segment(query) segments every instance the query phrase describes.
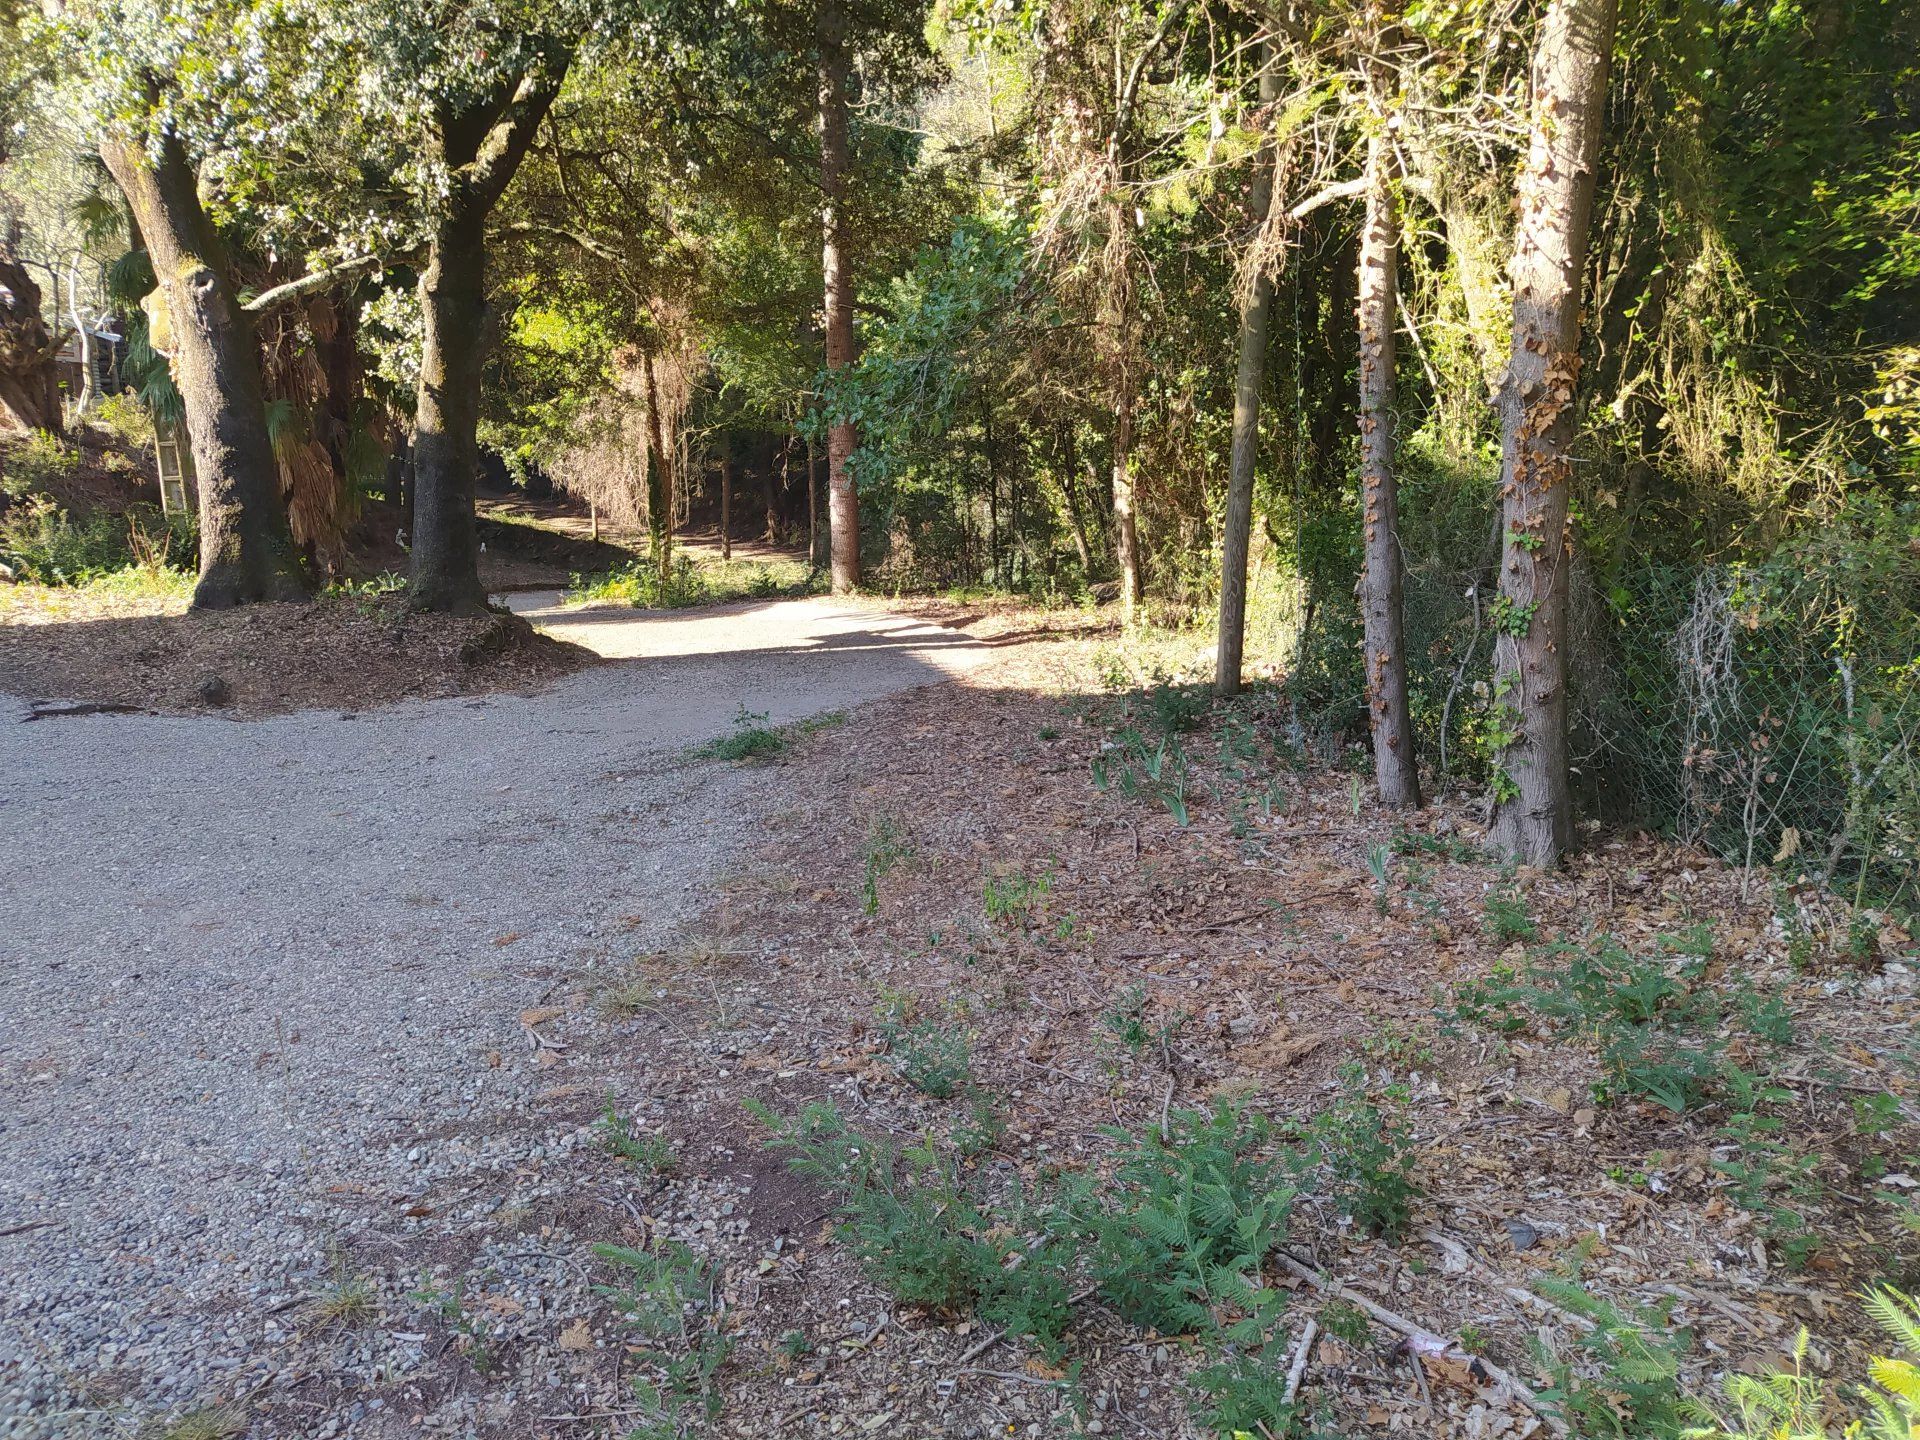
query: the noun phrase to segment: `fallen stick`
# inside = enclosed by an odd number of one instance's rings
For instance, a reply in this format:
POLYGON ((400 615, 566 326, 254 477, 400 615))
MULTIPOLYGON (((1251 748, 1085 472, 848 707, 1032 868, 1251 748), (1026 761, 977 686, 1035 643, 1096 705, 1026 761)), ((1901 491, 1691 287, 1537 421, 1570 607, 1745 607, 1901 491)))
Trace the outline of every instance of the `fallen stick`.
MULTIPOLYGON (((1291 1274, 1355 1306, 1387 1327, 1407 1337, 1428 1342, 1436 1347, 1435 1353, 1443 1353, 1452 1343, 1435 1333, 1377 1304, 1361 1293, 1336 1282, 1324 1279, 1314 1270, 1285 1251, 1275 1251, 1280 1263, 1291 1274)), ((1473 1361, 1498 1385, 1503 1387, 1537 1416, 1557 1435, 1570 1440, 1572 1431, 1558 1416, 1544 1410, 1534 1390, 1484 1357, 1472 1356, 1473 1361)))
POLYGON ((1312 1346, 1319 1332, 1317 1319, 1309 1318, 1302 1331, 1289 1367, 1281 1403, 1290 1405, 1295 1401, 1309 1360, 1312 1346))

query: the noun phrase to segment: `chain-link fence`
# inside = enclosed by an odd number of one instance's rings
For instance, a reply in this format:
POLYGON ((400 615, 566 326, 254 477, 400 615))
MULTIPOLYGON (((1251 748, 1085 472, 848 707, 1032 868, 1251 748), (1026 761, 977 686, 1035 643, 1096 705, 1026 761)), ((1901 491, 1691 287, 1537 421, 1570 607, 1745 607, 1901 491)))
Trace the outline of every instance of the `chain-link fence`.
MULTIPOLYGON (((1577 565, 1571 612, 1571 705, 1576 791, 1583 815, 1611 824, 1646 826, 1744 865, 1771 864, 1882 903, 1920 903, 1920 555, 1906 519, 1884 512, 1786 544, 1765 560, 1740 565, 1632 567, 1601 580, 1577 565)), ((1485 740, 1493 649, 1481 574, 1415 563, 1406 577, 1406 618, 1411 688, 1422 753, 1446 781, 1484 782, 1491 760, 1485 740)), ((1294 695, 1328 746, 1365 732, 1357 612, 1342 599, 1312 609, 1294 668, 1294 695)))

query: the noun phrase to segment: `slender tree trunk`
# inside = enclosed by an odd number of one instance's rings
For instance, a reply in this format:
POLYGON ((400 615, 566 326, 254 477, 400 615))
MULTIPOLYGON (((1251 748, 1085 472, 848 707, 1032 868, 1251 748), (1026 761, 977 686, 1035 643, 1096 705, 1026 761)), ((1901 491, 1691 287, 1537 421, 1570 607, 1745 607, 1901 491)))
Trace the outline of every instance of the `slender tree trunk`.
POLYGON ((820 522, 820 493, 821 483, 818 448, 810 437, 807 441, 808 527, 809 539, 809 562, 811 567, 819 567, 827 563, 823 544, 824 535, 820 522))
POLYGON ((60 438, 64 432, 56 359, 56 343, 43 315, 41 290, 17 255, 18 233, 0 240, 0 422, 28 431, 40 430, 60 438))
POLYGON ((662 581, 666 580, 671 568, 672 484, 669 458, 661 419, 655 357, 649 354, 644 357, 647 398, 649 445, 650 450, 647 485, 650 546, 657 571, 662 581))
POLYGON ((1110 476, 1113 517, 1113 537, 1120 578, 1120 596, 1123 624, 1132 624, 1143 590, 1140 570, 1131 463, 1138 389, 1134 355, 1131 217, 1117 200, 1109 204, 1107 218, 1117 256, 1107 295, 1108 361, 1113 377, 1113 415, 1110 476))
MULTIPOLYGON (((1223 521, 1221 590, 1214 691, 1219 696, 1233 696, 1241 687, 1253 499, 1259 440, 1259 422, 1274 284, 1263 265, 1241 303, 1238 357, 1227 496, 1223 521)), ((1256 245, 1270 213, 1273 182, 1273 144, 1269 139, 1256 159, 1249 201, 1249 216, 1256 245)), ((1275 104, 1281 91, 1271 38, 1262 40, 1260 94, 1263 107, 1275 104)))
POLYGON ((412 602, 423 610, 467 613, 484 610, 487 596, 478 573, 475 485, 479 461, 477 436, 486 326, 486 259, 485 214, 457 205, 436 227, 426 268, 420 282, 425 337, 416 413, 415 521, 411 571, 412 602))
POLYGON ((1143 592, 1139 563, 1137 530, 1134 512, 1134 489, 1130 467, 1136 401, 1130 363, 1123 361, 1115 402, 1111 473, 1116 557, 1120 573, 1120 594, 1123 624, 1132 624, 1143 592))
POLYGON ((1511 356, 1500 399, 1503 428, 1503 554, 1494 622, 1497 633, 1494 701, 1500 729, 1511 733, 1496 776, 1493 843, 1516 860, 1543 866, 1556 864, 1573 839, 1567 727, 1570 454, 1579 366, 1581 292, 1616 16, 1614 0, 1553 0, 1543 22, 1533 62, 1531 143, 1519 184, 1518 218, 1512 274, 1514 307, 1511 356))
MULTIPOLYGON (((845 257, 845 193, 849 160, 847 98, 848 63, 845 19, 838 0, 823 0, 819 17, 819 115, 820 119, 826 367, 833 372, 850 365, 854 359, 853 288, 845 257)), ((832 589, 835 594, 851 592, 859 585, 860 547, 858 504, 849 462, 858 442, 854 424, 837 420, 829 430, 829 508, 832 589)))
POLYGON ((773 466, 769 463, 765 480, 765 539, 768 544, 776 543, 780 536, 780 499, 790 483, 789 476, 791 437, 784 437, 780 443, 779 476, 776 484, 773 466))
POLYGON ((1062 429, 1059 452, 1061 459, 1060 475, 1070 529, 1084 581, 1090 584, 1092 576, 1092 552, 1081 511, 1077 478, 1078 459, 1074 433, 1071 427, 1062 429))
POLYGON ((1360 586, 1364 624, 1364 661, 1377 788, 1382 803, 1395 809, 1419 808, 1420 792, 1409 699, 1403 625, 1403 570, 1397 519, 1395 381, 1399 222, 1390 139, 1378 132, 1368 141, 1366 210, 1358 266, 1358 299, 1363 560, 1360 586))
POLYGON ((308 589, 291 542, 277 468, 266 426, 260 356, 255 332, 234 291, 225 250, 198 196, 198 176, 179 139, 163 137, 156 156, 143 146, 109 141, 101 146, 102 158, 126 197, 146 241, 165 306, 164 347, 182 401, 198 480, 201 569, 193 600, 194 608, 225 608, 252 601, 301 599, 308 589))
POLYGON ((722 447, 720 464, 721 484, 719 525, 723 561, 731 559, 731 519, 733 475, 732 435, 723 433, 721 440, 722 447))

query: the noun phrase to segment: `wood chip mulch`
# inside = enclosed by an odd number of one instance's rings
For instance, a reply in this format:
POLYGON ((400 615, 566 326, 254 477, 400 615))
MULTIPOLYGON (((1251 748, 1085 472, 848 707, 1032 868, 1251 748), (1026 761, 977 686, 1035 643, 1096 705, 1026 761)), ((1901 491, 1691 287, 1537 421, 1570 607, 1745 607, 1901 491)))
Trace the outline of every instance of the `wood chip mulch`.
MULTIPOLYGON (((1411 1128, 1419 1196, 1398 1244, 1363 1235, 1324 1194, 1298 1197, 1288 1254, 1267 1277, 1323 1326, 1299 1360, 1301 1405, 1343 1435, 1520 1436, 1551 1433, 1539 1414, 1470 1357, 1539 1388, 1542 1342, 1579 1367, 1586 1324, 1539 1294, 1538 1281, 1577 1273, 1588 1292, 1623 1307, 1659 1307, 1695 1337, 1683 1365, 1689 1389, 1710 1396, 1724 1372, 1783 1363, 1801 1325, 1816 1337, 1810 1364, 1855 1379, 1875 1338, 1854 1297, 1874 1279, 1913 1280, 1920 1253, 1871 1176, 1871 1156, 1915 1153, 1912 942, 1888 922, 1874 958, 1846 957, 1840 911, 1817 894, 1781 891, 1822 943, 1795 965, 1769 883, 1647 836, 1595 834, 1563 874, 1510 876, 1464 854, 1483 833, 1475 803, 1448 795, 1410 820, 1377 810, 1346 774, 1271 764, 1286 729, 1285 697, 1267 689, 1180 737, 1194 767, 1186 824, 1155 797, 1093 784, 1094 764, 1147 707, 1098 684, 1099 624, 1068 617, 1024 628, 1067 638, 1019 646, 966 684, 931 688, 866 707, 773 762, 766 844, 733 878, 683 953, 635 957, 622 1004, 602 1022, 633 1059, 619 1105, 676 1146, 681 1172, 609 1214, 619 1243, 687 1235, 717 1263, 734 1350, 713 1435, 1196 1435, 1185 1379, 1200 1359, 1189 1337, 1143 1334, 1087 1294, 1068 1338, 1073 1377, 971 1318, 896 1305, 834 1237, 832 1196, 786 1170, 740 1102, 750 1096, 785 1114, 826 1097, 862 1132, 908 1142, 966 1124, 967 1099, 933 1100, 903 1080, 879 1016, 939 1016, 969 1035, 972 1083, 1001 1105, 1008 1128, 984 1163, 1031 1185, 1060 1170, 1100 1174, 1115 1150, 1106 1126, 1151 1134, 1168 1114, 1231 1099, 1285 1123, 1315 1114, 1351 1063, 1411 1128), (1522 962, 1521 947, 1488 934, 1487 896, 1516 888, 1543 942, 1611 933, 1639 954, 1702 920, 1715 930, 1709 977, 1778 990, 1793 1008, 1796 1040, 1774 1069, 1793 1094, 1783 1141, 1816 1157, 1823 1190, 1805 1211, 1822 1244, 1801 1270, 1770 1249, 1754 1213, 1729 1201, 1725 1104, 1681 1116, 1644 1100, 1595 1100, 1598 1059, 1585 1045, 1526 1031, 1502 1036, 1451 1019, 1452 986, 1522 962), (745 1191, 745 1227, 701 1230, 688 1200, 723 1178, 745 1191), (985 890, 1016 876, 1039 886, 1023 914, 989 916, 985 890), (1885 1091, 1904 1108, 1887 1131, 1864 1132, 1853 1101, 1885 1091), (1404 831, 1434 848, 1394 854, 1385 902, 1367 862, 1404 831), (1447 1343, 1426 1353, 1387 1323, 1352 1324, 1369 1305, 1447 1343), (864 899, 874 837, 906 852, 864 899), (1132 1009, 1166 1044, 1128 1045, 1114 1017, 1132 1009)), ((1017 639, 1019 623, 949 607, 942 618, 1017 639)), ((604 1161, 593 1185, 618 1187, 619 1166, 604 1161)))
POLYGON ((257 605, 216 613, 185 613, 184 601, 132 597, 75 608, 77 592, 18 585, 0 594, 0 694, 16 696, 49 713, 84 713, 89 708, 257 716, 313 708, 357 710, 404 700, 538 688, 597 661, 583 648, 542 636, 519 618, 500 614, 461 617, 410 613, 398 596, 330 596, 305 604, 257 605))

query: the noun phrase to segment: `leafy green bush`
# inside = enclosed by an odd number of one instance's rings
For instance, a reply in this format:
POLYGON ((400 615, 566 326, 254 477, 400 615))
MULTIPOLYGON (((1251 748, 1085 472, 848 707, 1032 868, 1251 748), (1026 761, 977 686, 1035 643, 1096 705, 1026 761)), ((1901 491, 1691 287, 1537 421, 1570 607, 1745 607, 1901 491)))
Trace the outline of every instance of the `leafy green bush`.
POLYGON ((121 515, 98 511, 78 522, 43 496, 12 505, 0 518, 0 556, 21 579, 48 585, 81 585, 130 568, 156 571, 188 569, 193 564, 195 528, 190 516, 166 515, 153 506, 136 506, 121 515))
POLYGON ((51 483, 71 477, 79 471, 80 451, 37 429, 0 451, 0 493, 17 501, 44 490, 51 483))
MULTIPOLYGON (((1328 1192, 1352 1221, 1373 1234, 1395 1241, 1403 1235, 1410 1218, 1412 1200, 1417 1196, 1410 1134, 1404 1121, 1384 1110, 1366 1096, 1364 1069, 1351 1062, 1341 1070, 1341 1093, 1334 1103, 1319 1113, 1307 1127, 1310 1161, 1317 1169, 1328 1192)), ((1395 1088, 1389 1098, 1404 1103, 1405 1091, 1395 1088)))

